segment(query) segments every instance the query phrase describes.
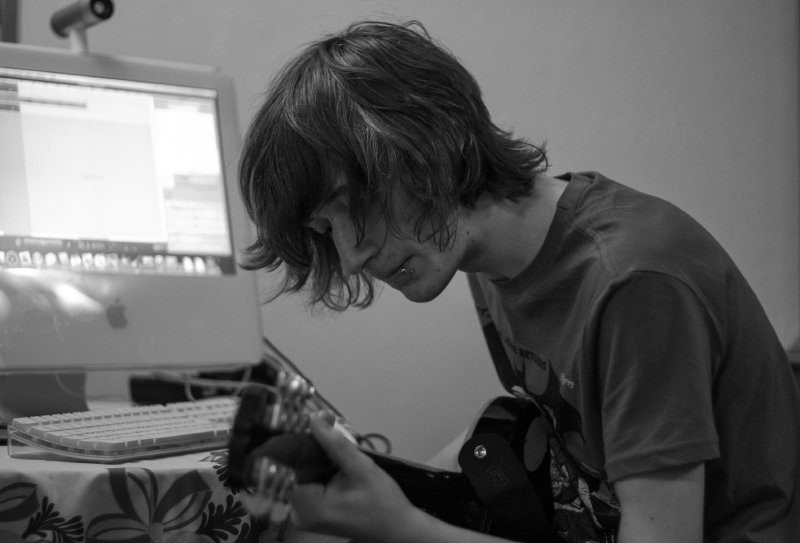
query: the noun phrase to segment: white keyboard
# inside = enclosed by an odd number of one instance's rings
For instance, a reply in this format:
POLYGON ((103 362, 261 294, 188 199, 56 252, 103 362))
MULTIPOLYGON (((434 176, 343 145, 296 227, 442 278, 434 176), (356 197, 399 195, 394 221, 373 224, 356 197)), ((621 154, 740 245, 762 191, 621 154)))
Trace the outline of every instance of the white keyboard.
POLYGON ((238 404, 238 397, 219 397, 196 401, 179 402, 163 405, 123 407, 54 415, 15 418, 8 427, 8 444, 10 456, 15 456, 15 448, 21 445, 32 446, 68 458, 97 462, 119 462, 166 455, 175 455, 227 446, 238 404))

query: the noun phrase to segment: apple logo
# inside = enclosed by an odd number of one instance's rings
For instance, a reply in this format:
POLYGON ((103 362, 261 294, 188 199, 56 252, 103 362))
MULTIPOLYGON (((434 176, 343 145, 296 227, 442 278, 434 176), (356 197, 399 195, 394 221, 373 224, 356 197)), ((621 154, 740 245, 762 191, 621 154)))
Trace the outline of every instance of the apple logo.
POLYGON ((118 297, 115 301, 106 308, 106 317, 111 327, 117 329, 125 328, 127 326, 128 322, 125 312, 126 309, 118 297))

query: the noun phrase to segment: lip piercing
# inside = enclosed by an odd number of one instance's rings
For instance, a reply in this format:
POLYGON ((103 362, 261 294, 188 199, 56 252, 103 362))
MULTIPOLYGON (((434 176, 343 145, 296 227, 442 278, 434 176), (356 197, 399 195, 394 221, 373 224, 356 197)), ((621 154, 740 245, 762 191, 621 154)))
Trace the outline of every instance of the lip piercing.
POLYGON ((415 270, 414 270, 413 266, 412 268, 408 268, 402 267, 400 270, 400 274, 406 275, 407 274, 413 274, 415 270))

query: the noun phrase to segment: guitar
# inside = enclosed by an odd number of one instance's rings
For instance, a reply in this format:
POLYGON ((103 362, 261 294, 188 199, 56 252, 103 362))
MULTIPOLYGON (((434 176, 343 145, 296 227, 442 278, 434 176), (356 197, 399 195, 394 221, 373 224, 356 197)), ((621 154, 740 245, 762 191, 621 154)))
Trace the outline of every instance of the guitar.
MULTIPOLYGON (((544 458, 534 472, 524 470, 522 457, 527 430, 539 414, 535 406, 517 398, 506 396, 494 399, 483 410, 459 456, 462 472, 443 470, 404 460, 360 446, 361 450, 369 456, 397 482, 412 504, 445 522, 476 531, 520 541, 557 541, 551 528, 552 506, 548 457, 544 458)), ((244 505, 256 516, 278 520, 288 516, 288 494, 296 485, 311 482, 326 482, 337 470, 308 431, 308 414, 319 411, 322 405, 313 387, 303 377, 281 370, 275 376, 275 385, 253 384, 244 389, 229 443, 228 479, 231 485, 245 490, 244 505)))

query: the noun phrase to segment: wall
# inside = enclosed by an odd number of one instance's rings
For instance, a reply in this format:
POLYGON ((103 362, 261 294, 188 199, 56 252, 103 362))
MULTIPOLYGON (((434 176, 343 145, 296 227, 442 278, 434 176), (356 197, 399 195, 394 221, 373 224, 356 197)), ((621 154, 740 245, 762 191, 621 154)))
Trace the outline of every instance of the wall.
MULTIPOLYGON (((117 0, 115 17, 89 32, 90 47, 95 51, 220 66, 237 81, 241 122, 244 127, 269 77, 300 45, 357 18, 419 19, 475 73, 498 124, 549 146, 554 172, 595 168, 623 182, 667 198, 693 214, 727 247, 755 288, 785 345, 794 345, 798 335, 798 69, 798 4, 793 0, 670 0, 570 0, 383 0, 227 0, 117 0)), ((309 315, 299 300, 286 299, 264 306, 264 331, 308 373, 322 391, 363 430, 385 432, 394 442, 397 454, 422 460, 443 445, 493 395, 499 393, 463 279, 459 277, 435 303, 416 306, 387 289, 374 309, 331 317, 309 315)), ((20 42, 68 47, 49 32, 49 16, 59 3, 43 0, 20 1, 20 42)), ((261 277, 266 289, 271 278, 261 277)))

